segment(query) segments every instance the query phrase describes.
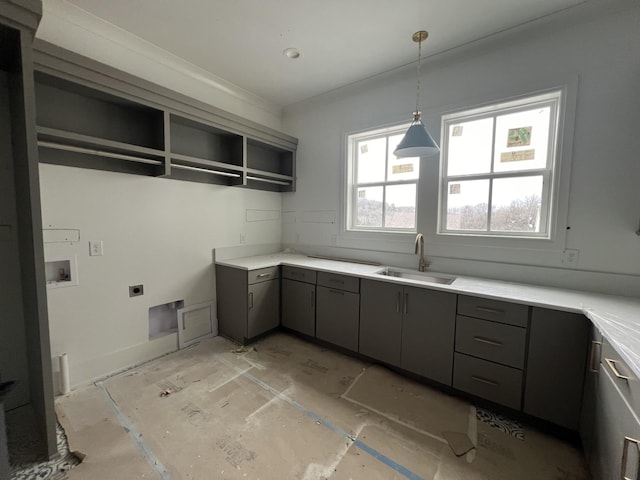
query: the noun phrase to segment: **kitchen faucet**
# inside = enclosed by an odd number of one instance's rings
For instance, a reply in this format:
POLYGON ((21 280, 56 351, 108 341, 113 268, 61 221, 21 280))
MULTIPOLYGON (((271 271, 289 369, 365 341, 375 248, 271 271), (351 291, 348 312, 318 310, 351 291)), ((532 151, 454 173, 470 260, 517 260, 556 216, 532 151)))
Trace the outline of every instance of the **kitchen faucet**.
POLYGON ((418 269, 421 273, 425 271, 429 263, 425 260, 424 249, 424 237, 422 233, 418 233, 416 237, 415 244, 415 251, 414 253, 418 254, 418 248, 419 250, 419 264, 418 269))

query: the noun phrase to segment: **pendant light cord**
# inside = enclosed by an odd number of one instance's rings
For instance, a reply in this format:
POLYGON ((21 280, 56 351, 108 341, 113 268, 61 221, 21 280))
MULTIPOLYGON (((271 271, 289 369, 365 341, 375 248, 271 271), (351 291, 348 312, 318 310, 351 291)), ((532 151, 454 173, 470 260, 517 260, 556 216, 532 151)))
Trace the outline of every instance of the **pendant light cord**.
POLYGON ((418 51, 417 74, 417 85, 416 104, 416 108, 414 114, 414 121, 419 121, 420 117, 419 105, 420 87, 420 76, 421 54, 421 46, 422 40, 420 39, 418 43, 418 51))

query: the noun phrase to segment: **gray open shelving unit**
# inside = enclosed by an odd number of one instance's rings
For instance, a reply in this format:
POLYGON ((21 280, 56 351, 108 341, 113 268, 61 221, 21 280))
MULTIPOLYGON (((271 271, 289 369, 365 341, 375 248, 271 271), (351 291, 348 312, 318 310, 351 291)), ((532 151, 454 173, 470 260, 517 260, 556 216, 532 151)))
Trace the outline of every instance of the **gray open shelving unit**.
POLYGON ((104 170, 197 182, 283 192, 295 191, 295 159, 297 139, 163 88, 47 43, 36 42, 35 80, 38 144, 41 162, 85 168, 104 170))

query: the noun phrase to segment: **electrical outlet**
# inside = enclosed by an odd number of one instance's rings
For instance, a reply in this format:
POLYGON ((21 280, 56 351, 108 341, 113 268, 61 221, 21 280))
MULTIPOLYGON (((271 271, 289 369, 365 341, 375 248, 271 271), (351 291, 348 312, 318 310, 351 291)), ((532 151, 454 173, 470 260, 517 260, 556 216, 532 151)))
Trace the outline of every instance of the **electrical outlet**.
POLYGON ((577 266, 579 257, 579 249, 564 249, 562 259, 562 264, 566 266, 573 267, 577 266))
POLYGON ((103 241, 89 241, 90 255, 91 256, 102 256, 103 254, 103 241))
POLYGON ((140 296, 144 294, 144 290, 142 284, 139 285, 129 286, 129 296, 131 297, 140 296))

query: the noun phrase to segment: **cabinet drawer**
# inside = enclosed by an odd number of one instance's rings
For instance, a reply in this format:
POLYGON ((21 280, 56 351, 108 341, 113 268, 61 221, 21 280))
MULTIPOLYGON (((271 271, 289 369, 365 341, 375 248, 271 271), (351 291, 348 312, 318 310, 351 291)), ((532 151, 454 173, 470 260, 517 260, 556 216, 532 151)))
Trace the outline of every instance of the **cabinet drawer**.
POLYGON ((524 365, 524 358, 526 338, 526 329, 519 327, 457 315, 456 320, 456 328, 455 347, 456 351, 513 367, 522 369, 524 365))
POLYGON ((522 327, 527 327, 529 307, 525 305, 483 298, 460 295, 458 296, 457 313, 460 315, 469 316, 522 327))
POLYGON ((316 283, 316 272, 312 270, 297 267, 287 266, 282 266, 282 277, 288 279, 314 284, 316 283))
POLYGON ((279 268, 280 267, 276 266, 253 270, 248 271, 248 284, 253 284, 261 282, 275 279, 279 278, 279 268))
POLYGON ((350 276, 324 272, 318 272, 317 277, 317 283, 320 285, 336 289, 343 290, 355 293, 359 293, 359 278, 350 276))
POLYGON ((505 366, 459 353, 454 354, 454 367, 453 384, 454 388, 514 409, 520 409, 522 393, 522 371, 514 368, 505 366))
POLYGON ((600 368, 607 370, 614 382, 625 399, 637 415, 640 414, 640 381, 626 362, 617 352, 606 338, 602 338, 602 351, 600 368))

